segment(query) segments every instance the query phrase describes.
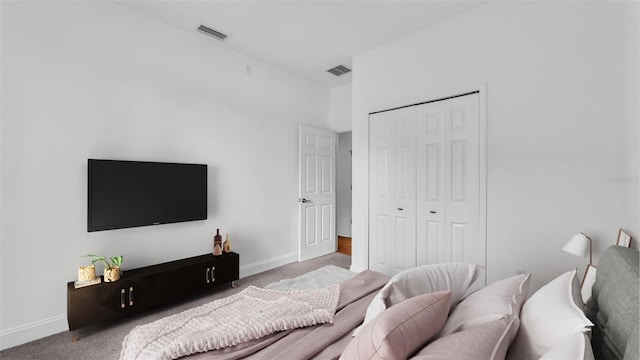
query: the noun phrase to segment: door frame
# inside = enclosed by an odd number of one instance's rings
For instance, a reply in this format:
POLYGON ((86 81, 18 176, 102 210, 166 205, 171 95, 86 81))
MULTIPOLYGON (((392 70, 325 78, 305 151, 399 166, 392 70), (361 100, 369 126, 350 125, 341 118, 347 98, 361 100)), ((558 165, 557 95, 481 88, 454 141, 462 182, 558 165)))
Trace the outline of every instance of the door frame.
POLYGON ((352 178, 352 130, 343 131, 337 132, 336 161, 336 194, 337 198, 336 203, 336 236, 341 237, 339 236, 350 238, 352 237, 352 187, 353 183, 352 178), (344 144, 342 144, 340 139, 342 134, 349 134, 349 155, 343 158, 340 153, 340 149, 344 150, 344 144), (348 234, 341 234, 339 230, 341 222, 343 225, 348 220, 348 234), (344 167, 348 168, 346 172, 348 179, 348 184, 341 180, 346 176, 343 173, 344 167), (341 187, 344 191, 348 185, 349 188, 347 197, 345 193, 340 191, 341 187), (349 166, 341 166, 342 161, 347 161, 349 166), (340 206, 341 204, 346 206, 345 211, 339 211, 341 210, 340 206))

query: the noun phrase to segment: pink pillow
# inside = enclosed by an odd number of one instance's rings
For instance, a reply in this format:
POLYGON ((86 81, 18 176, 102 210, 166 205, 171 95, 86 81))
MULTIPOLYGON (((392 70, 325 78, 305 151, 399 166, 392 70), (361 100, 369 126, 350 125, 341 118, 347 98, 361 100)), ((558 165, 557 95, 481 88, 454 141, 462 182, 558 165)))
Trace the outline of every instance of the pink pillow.
POLYGON ((505 318, 518 317, 522 306, 527 297, 530 278, 530 274, 521 274, 505 279, 497 281, 485 287, 480 289, 461 300, 451 313, 447 322, 439 335, 441 337, 485 323, 505 318))
POLYGON ((362 328, 358 335, 352 339, 341 355, 340 359, 405 359, 412 354, 440 331, 446 321, 451 301, 451 291, 447 290, 413 297, 392 306, 383 312, 362 328))
POLYGON ((487 359, 485 360, 504 359, 511 341, 517 332, 519 321, 517 317, 512 317, 490 322, 437 339, 425 347, 412 358, 416 360, 443 359, 468 360, 487 359))

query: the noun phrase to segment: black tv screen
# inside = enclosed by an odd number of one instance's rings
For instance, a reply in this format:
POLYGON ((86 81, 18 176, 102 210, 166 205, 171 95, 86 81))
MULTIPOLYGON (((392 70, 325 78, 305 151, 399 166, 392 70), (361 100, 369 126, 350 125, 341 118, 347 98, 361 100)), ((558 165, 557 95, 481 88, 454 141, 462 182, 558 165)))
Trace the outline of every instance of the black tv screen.
POLYGON ((97 231, 207 219, 207 165, 193 164, 108 160, 88 159, 88 232, 97 231))

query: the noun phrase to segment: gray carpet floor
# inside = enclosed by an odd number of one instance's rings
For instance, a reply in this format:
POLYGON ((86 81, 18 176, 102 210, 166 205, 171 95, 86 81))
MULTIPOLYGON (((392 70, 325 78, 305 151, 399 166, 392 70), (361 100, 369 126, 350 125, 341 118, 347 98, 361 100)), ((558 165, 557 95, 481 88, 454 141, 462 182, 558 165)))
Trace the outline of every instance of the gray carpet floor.
POLYGON ((236 288, 222 287, 212 294, 197 298, 171 306, 162 307, 155 310, 107 324, 90 326, 70 332, 68 331, 49 336, 32 342, 4 350, 0 352, 0 360, 24 360, 31 359, 43 360, 66 359, 70 360, 111 359, 119 359, 123 338, 137 325, 144 324, 175 313, 239 292, 250 285, 262 287, 283 279, 293 278, 326 265, 334 265, 348 269, 351 262, 351 257, 340 253, 333 253, 328 255, 307 261, 288 264, 265 272, 240 279, 236 288))

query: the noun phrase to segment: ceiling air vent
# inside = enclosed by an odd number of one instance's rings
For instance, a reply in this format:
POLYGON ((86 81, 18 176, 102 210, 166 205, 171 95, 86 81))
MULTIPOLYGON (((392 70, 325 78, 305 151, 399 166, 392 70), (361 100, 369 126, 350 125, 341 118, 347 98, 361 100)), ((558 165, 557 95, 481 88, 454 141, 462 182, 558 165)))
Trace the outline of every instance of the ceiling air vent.
POLYGON ((339 65, 335 67, 327 70, 330 73, 336 76, 340 76, 350 72, 352 71, 351 69, 343 65, 339 65))
POLYGON ((215 38, 221 41, 223 41, 229 36, 225 34, 216 30, 209 28, 203 25, 200 25, 197 30, 205 34, 215 38))

